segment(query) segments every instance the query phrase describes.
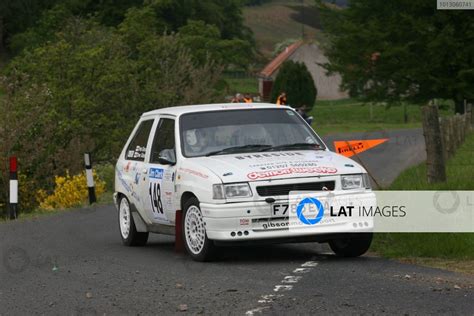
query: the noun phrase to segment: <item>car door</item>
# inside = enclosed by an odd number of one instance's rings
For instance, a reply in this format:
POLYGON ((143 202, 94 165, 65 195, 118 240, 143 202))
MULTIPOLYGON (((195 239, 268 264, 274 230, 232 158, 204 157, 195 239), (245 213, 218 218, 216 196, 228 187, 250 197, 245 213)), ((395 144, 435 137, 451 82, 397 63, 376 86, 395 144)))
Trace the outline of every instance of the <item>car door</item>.
POLYGON ((139 122, 124 153, 124 156, 119 159, 116 170, 117 174, 117 180, 123 189, 132 204, 139 208, 141 205, 141 201, 139 195, 139 189, 138 185, 141 177, 141 172, 146 166, 145 160, 147 153, 147 149, 151 135, 152 128, 154 123, 154 119, 146 119, 139 122))
POLYGON ((143 196, 141 198, 142 202, 142 206, 147 215, 156 223, 166 224, 174 221, 174 213, 176 209, 174 202, 174 183, 176 170, 175 131, 175 120, 171 117, 161 116, 156 125, 147 166, 143 171, 145 175, 142 182, 140 191, 143 196))

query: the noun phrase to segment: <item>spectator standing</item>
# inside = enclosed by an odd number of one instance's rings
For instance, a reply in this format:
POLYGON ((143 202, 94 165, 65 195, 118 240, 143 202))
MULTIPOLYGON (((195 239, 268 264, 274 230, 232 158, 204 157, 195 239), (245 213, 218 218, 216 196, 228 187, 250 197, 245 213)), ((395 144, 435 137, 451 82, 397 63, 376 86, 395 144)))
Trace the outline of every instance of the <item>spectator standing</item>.
POLYGON ((282 92, 278 97, 276 103, 278 105, 287 105, 287 97, 285 92, 282 92))
POLYGON ((237 93, 233 99, 232 98, 231 103, 241 103, 245 102, 243 97, 242 94, 238 93, 237 93))

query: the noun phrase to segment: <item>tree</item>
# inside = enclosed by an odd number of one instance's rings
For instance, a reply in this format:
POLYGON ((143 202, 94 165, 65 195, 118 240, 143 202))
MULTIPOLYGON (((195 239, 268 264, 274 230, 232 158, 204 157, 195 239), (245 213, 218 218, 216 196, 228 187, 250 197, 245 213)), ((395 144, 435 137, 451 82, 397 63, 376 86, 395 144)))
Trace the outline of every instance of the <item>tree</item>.
POLYGON ((271 99, 276 103, 277 98, 281 92, 286 92, 287 96, 287 101, 289 105, 296 107, 306 106, 310 110, 313 106, 316 100, 317 92, 313 79, 305 64, 299 62, 295 62, 291 61, 285 61, 280 68, 273 85, 271 99))
MULTIPOLYGON (((234 0, 147 0, 144 5, 140 0, 119 0, 116 8, 112 5, 116 2, 88 0, 84 1, 67 0, 53 6, 50 10, 43 10, 33 25, 10 37, 10 47, 13 52, 18 53, 26 49, 33 49, 49 41, 53 41, 56 33, 62 30, 65 23, 73 17, 90 17, 100 25, 117 26, 122 33, 128 36, 125 40, 130 46, 135 46, 151 34, 180 33, 182 42, 195 56, 195 60, 204 61, 209 54, 215 60, 227 66, 235 66, 239 68, 247 68, 252 58, 255 54, 254 41, 251 31, 243 25, 242 13, 238 2, 234 0)), ((2 30, 0 17, 0 32, 2 30)))
POLYGON ((6 157, 13 152, 21 159, 22 170, 30 180, 48 186, 54 175, 64 174, 67 168, 73 175, 82 169, 82 152, 92 151, 97 161, 114 161, 138 118, 144 112, 163 107, 190 104, 215 102, 224 98, 216 88, 220 78, 221 67, 210 61, 196 66, 192 54, 178 42, 177 35, 160 35, 151 33, 134 47, 130 47, 125 40, 131 37, 127 32, 134 32, 138 27, 121 28, 120 32, 87 19, 73 18, 55 35, 55 39, 34 49, 27 50, 13 59, 0 83, 0 90, 6 94, 0 98, 0 157, 6 157))
POLYGON ((11 35, 9 42, 9 48, 14 53, 18 53, 26 49, 36 48, 46 42, 54 39, 56 32, 62 28, 66 22, 68 18, 72 17, 72 13, 66 5, 62 4, 59 4, 48 10, 44 10, 41 14, 39 18, 35 23, 34 27, 29 27, 24 31, 11 35))
POLYGON ((412 1, 408 0, 393 1, 367 0, 352 1, 347 9, 335 9, 325 5, 321 1, 317 1, 322 13, 323 26, 329 38, 329 44, 325 49, 330 62, 325 67, 331 72, 341 73, 342 79, 342 87, 354 95, 369 101, 384 101, 395 103, 406 101, 423 104, 434 98, 451 99, 456 102, 456 112, 464 113, 463 99, 474 100, 474 24, 470 11, 454 10, 436 10, 436 2, 429 0, 412 1))
POLYGON ((0 2, 0 52, 5 44, 9 41, 12 35, 23 32, 33 25, 43 12, 53 6, 58 0, 4 0, 0 2))
POLYGON ((191 51, 198 64, 203 64, 210 58, 221 64, 228 66, 236 66, 239 68, 246 68, 251 61, 252 55, 252 49, 249 42, 239 39, 222 39, 218 26, 207 24, 203 21, 199 21, 189 20, 187 24, 179 29, 179 38, 181 43, 191 51))

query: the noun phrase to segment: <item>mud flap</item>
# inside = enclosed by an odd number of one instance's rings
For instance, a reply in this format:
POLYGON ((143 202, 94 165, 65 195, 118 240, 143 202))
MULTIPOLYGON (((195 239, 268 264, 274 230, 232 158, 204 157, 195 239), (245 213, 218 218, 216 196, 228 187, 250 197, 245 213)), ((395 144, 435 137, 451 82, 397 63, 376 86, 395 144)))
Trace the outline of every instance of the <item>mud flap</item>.
POLYGON ((147 226, 146 225, 142 219, 138 212, 134 211, 136 212, 132 212, 132 214, 135 225, 137 232, 148 232, 147 226))
POLYGON ((177 210, 175 214, 175 252, 179 253, 184 252, 184 243, 182 231, 182 220, 183 220, 182 216, 182 212, 181 210, 177 210))

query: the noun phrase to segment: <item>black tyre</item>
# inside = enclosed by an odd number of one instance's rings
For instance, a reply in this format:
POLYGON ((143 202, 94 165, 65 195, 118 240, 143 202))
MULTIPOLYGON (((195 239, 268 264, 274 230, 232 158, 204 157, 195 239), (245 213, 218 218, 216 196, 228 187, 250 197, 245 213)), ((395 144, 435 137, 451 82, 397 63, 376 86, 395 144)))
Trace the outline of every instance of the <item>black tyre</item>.
POLYGON ((119 229, 123 244, 127 246, 144 246, 147 242, 149 234, 148 232, 137 232, 136 228, 131 211, 130 207, 130 203, 126 197, 122 196, 119 201, 119 209, 118 214, 119 218, 119 229))
POLYGON ((372 241, 373 235, 372 233, 358 233, 356 234, 348 235, 344 237, 335 239, 330 241, 329 244, 330 247, 334 252, 337 256, 346 257, 357 257, 362 255, 366 253, 370 247, 372 241))
POLYGON ((194 260, 199 261, 209 261, 214 257, 215 251, 215 246, 212 240, 208 239, 202 214, 199 205, 199 200, 195 197, 190 197, 184 204, 182 225, 183 240, 187 251, 194 260))

